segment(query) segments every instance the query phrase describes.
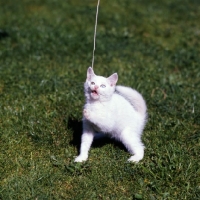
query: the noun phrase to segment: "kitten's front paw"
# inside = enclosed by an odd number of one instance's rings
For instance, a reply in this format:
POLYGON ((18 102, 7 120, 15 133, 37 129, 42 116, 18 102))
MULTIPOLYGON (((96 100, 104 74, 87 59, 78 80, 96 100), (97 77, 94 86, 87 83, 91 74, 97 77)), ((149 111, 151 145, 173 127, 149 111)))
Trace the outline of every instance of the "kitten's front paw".
POLYGON ((143 157, 135 155, 133 156, 131 156, 128 160, 128 162, 133 162, 137 163, 141 160, 142 160, 143 157))
POLYGON ((80 156, 79 154, 79 156, 75 158, 74 162, 82 162, 87 160, 88 156, 80 156))
POLYGON ((85 109, 84 108, 83 113, 84 117, 88 120, 89 120, 90 116, 89 110, 85 109))

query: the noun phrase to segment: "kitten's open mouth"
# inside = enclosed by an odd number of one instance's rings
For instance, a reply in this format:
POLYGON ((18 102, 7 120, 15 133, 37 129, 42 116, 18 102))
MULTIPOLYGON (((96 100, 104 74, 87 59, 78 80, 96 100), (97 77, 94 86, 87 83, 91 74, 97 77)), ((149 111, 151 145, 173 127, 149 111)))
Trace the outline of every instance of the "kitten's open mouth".
POLYGON ((97 95, 98 95, 98 92, 96 90, 92 90, 92 94, 97 95))

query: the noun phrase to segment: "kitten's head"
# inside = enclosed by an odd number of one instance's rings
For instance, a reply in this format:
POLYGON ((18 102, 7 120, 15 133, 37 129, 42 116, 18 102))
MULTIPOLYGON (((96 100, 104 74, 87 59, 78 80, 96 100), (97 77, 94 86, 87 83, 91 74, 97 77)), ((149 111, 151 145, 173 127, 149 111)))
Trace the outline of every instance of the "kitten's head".
POLYGON ((87 71, 87 77, 86 81, 84 85, 85 91, 85 95, 88 100, 92 100, 107 101, 111 98, 113 93, 114 93, 116 84, 118 79, 118 77, 117 73, 112 74, 112 75, 107 78, 100 76, 95 75, 93 70, 90 66, 87 71))

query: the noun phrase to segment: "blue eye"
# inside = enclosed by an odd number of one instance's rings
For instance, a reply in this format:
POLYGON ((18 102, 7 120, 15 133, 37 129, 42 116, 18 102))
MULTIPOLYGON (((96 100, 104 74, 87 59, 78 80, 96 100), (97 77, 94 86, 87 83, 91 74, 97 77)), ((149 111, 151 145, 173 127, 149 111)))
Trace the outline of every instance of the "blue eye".
POLYGON ((103 88, 107 87, 103 84, 99 87, 103 88))
POLYGON ((95 85, 95 83, 93 82, 91 82, 91 85, 95 85))

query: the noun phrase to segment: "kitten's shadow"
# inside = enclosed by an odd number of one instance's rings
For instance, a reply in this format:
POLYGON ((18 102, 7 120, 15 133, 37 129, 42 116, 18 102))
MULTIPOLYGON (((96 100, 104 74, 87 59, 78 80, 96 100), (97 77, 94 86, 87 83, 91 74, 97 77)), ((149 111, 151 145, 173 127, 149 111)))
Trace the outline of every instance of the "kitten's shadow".
MULTIPOLYGON (((68 121, 68 129, 71 129, 73 132, 73 138, 70 142, 70 145, 72 145, 76 147, 78 152, 79 152, 81 143, 81 137, 83 128, 82 123, 82 121, 79 121, 75 119, 69 118, 68 121)), ((92 148, 99 148, 107 144, 112 144, 117 147, 123 150, 127 151, 123 144, 111 138, 105 136, 104 138, 102 135, 98 134, 97 138, 96 136, 92 144, 92 148)))
POLYGON ((5 30, 0 29, 0 40, 4 40, 2 39, 9 37, 8 31, 7 33, 5 30))
POLYGON ((79 121, 75 119, 70 118, 69 117, 68 122, 67 128, 71 130, 72 130, 73 134, 73 137, 71 141, 70 140, 70 145, 76 146, 76 147, 79 152, 81 141, 82 129, 83 129, 82 125, 82 121, 79 121))

